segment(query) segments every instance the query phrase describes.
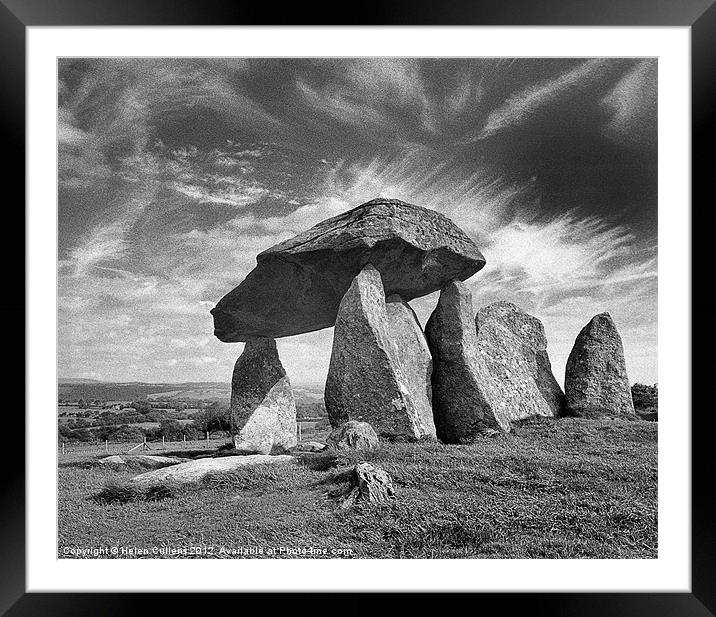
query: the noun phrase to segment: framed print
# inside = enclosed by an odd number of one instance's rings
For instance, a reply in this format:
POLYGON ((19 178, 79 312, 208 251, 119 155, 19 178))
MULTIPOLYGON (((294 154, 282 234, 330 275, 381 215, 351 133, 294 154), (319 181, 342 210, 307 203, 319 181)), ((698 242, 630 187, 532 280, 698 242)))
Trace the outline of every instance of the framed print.
MULTIPOLYGON (((24 442, 26 464, 8 466, 3 506, 3 609, 9 614, 128 614, 206 603, 205 592, 478 592, 491 604, 541 613, 707 615, 713 611, 713 535, 706 445, 712 422, 700 397, 710 374, 711 301, 703 293, 711 212, 702 201, 711 131, 714 7, 707 1, 670 6, 636 2, 591 4, 512 2, 500 9, 474 4, 357 7, 352 23, 337 24, 314 8, 277 18, 254 7, 179 2, 168 8, 130 4, 2 2, 4 133, 10 158, 7 179, 24 197, 25 239, 26 270, 4 307, 9 322, 25 318, 26 414, 7 413, 7 441, 24 442)), ((290 611, 302 600, 288 593, 282 597, 290 611)))

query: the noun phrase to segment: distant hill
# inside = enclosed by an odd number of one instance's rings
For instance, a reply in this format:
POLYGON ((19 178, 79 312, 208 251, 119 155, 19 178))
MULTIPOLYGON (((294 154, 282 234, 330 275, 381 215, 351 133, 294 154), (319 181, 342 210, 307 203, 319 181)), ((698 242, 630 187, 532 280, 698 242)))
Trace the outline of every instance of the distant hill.
POLYGON ((180 399, 207 400, 218 400, 230 397, 230 385, 222 382, 153 383, 133 382, 97 382, 66 380, 60 380, 58 384, 58 398, 68 401, 75 401, 80 399, 108 401, 112 400, 123 401, 140 400, 150 398, 162 398, 160 394, 166 393, 167 398, 180 399))
POLYGON ((59 378, 59 382, 65 384, 82 384, 101 383, 99 380, 84 378, 59 378))
MULTIPOLYGON (((160 400, 181 400, 185 401, 198 400, 212 401, 217 400, 229 401, 231 394, 231 387, 229 383, 219 382, 152 383, 134 382, 104 382, 89 380, 67 379, 60 379, 58 385, 58 398, 65 401, 74 402, 79 400, 126 401, 149 399, 160 400)), ((298 403, 322 401, 323 395, 323 388, 313 387, 295 387, 294 394, 298 403)))

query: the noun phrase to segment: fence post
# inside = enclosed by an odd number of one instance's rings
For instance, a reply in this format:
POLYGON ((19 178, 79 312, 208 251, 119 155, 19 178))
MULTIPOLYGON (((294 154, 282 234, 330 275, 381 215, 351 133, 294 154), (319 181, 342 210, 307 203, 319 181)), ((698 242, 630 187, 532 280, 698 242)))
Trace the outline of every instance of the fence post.
POLYGON ((105 453, 108 453, 108 441, 109 440, 105 439, 105 453))
POLYGON ((165 449, 165 437, 166 436, 162 435, 162 448, 165 449))
POLYGON ((65 442, 62 442, 62 453, 64 456, 65 452, 65 442))
POLYGON ((301 421, 297 422, 298 432, 298 441, 301 442, 302 440, 302 432, 301 421))
POLYGON ((206 431, 206 440, 207 448, 209 448, 209 431, 206 431))

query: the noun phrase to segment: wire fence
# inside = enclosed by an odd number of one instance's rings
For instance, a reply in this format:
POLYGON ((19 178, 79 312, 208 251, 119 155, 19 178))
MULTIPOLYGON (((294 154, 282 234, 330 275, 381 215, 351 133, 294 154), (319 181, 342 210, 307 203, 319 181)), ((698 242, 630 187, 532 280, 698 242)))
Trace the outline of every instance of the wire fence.
POLYGON ((58 444, 58 455, 81 454, 94 455, 108 454, 106 455, 133 453, 139 454, 151 451, 158 453, 164 451, 193 450, 214 450, 230 441, 228 434, 220 437, 212 435, 209 439, 173 441, 165 440, 157 440, 140 442, 136 441, 112 441, 106 440, 102 442, 62 442, 58 444))
MULTIPOLYGON (((223 433, 213 433, 202 439, 188 439, 176 440, 160 439, 139 441, 135 440, 114 441, 110 440, 90 442, 62 441, 58 443, 58 457, 78 456, 126 454, 128 453, 139 454, 152 452, 158 454, 162 452, 177 451, 194 451, 201 450, 212 451, 232 441, 229 432, 223 433)), ((326 431, 315 421, 297 422, 296 430, 297 438, 299 442, 325 436, 326 431)))

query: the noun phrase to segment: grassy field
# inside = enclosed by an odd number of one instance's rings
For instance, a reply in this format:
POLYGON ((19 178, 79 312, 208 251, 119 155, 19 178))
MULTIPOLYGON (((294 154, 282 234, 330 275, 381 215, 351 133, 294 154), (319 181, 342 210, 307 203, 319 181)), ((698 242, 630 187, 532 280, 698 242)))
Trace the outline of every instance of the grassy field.
POLYGON ((100 469, 87 460, 59 463, 59 557, 228 557, 483 558, 657 558, 657 423, 636 420, 536 419, 515 427, 510 435, 483 439, 469 446, 389 444, 361 460, 372 460, 392 475, 397 498, 385 505, 360 504, 349 510, 340 509, 341 495, 347 488, 346 460, 329 453, 302 456, 297 463, 258 467, 206 478, 200 485, 141 492, 126 490, 126 481, 138 471, 100 469), (98 554, 81 553, 83 549, 105 550, 98 554))

